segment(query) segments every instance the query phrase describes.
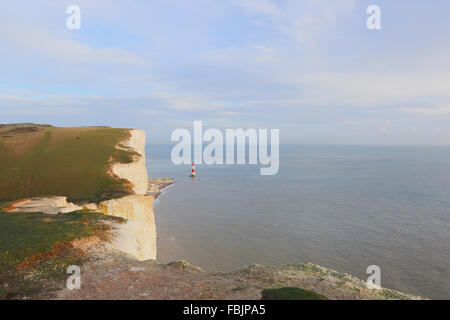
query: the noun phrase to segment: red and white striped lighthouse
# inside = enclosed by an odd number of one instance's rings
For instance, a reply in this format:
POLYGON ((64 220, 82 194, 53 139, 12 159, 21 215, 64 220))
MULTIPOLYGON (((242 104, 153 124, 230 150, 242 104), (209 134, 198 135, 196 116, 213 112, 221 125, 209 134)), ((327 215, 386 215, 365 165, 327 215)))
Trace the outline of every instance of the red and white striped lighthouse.
POLYGON ((192 172, 191 177, 195 177, 196 176, 195 169, 195 165, 193 161, 192 163, 192 172))

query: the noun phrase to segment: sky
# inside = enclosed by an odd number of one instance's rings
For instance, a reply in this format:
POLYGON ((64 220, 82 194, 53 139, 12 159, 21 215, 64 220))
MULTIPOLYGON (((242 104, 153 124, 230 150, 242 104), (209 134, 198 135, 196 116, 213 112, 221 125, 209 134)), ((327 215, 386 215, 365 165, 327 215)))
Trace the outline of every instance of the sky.
POLYGON ((173 0, 158 1, 140 0, 58 0, 11 1, 0 0, 0 123, 34 122, 65 126, 99 125, 146 129, 149 143, 169 143, 172 130, 179 128, 193 129, 194 120, 202 120, 205 128, 280 129, 280 142, 306 144, 450 144, 450 2, 446 0, 425 1, 421 0, 173 0), (374 4, 381 8, 381 30, 370 30, 366 27, 367 7, 374 4), (65 24, 70 15, 66 13, 68 5, 78 5, 81 10, 81 29, 69 30, 65 24))

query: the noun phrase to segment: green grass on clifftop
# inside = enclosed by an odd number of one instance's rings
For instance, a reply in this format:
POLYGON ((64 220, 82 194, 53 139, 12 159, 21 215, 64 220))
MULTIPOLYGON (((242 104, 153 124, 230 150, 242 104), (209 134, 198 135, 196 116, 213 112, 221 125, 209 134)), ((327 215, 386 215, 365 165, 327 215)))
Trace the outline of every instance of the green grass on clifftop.
POLYGON ((96 235, 100 239, 107 239, 111 226, 103 222, 112 220, 120 223, 123 219, 85 211, 56 215, 47 215, 39 213, 5 213, 0 210, 0 299, 19 299, 23 297, 33 297, 51 291, 53 286, 58 283, 57 287, 61 287, 60 282, 67 278, 66 270, 69 265, 81 265, 84 256, 71 245, 71 241, 96 235))
POLYGON ((29 197, 44 196, 67 196, 69 201, 79 202, 84 201, 98 201, 126 195, 130 193, 130 186, 123 180, 111 176, 106 172, 111 161, 124 162, 130 162, 134 154, 122 150, 118 150, 114 147, 129 134, 127 130, 104 127, 84 127, 64 128, 52 127, 47 125, 18 124, 14 125, 0 125, 0 201, 12 201, 29 197))

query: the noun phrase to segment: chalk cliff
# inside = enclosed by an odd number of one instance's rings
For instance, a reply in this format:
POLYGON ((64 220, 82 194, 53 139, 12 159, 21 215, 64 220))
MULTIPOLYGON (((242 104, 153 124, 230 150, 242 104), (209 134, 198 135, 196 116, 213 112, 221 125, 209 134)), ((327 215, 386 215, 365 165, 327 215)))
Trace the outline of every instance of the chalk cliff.
POLYGON ((120 163, 112 165, 112 172, 116 175, 131 182, 133 186, 132 189, 135 195, 125 197, 101 202, 98 206, 98 211, 108 215, 125 218, 127 221, 118 231, 114 244, 116 248, 131 255, 137 259, 143 261, 143 260, 156 259, 156 231, 153 208, 154 196, 145 196, 148 189, 148 176, 146 167, 145 146, 145 131, 133 129, 129 131, 130 136, 127 140, 119 144, 117 148, 137 153, 134 157, 133 162, 128 164, 120 163))
POLYGON ((116 238, 113 243, 116 248, 132 256, 141 261, 152 259, 156 259, 156 230, 153 210, 154 196, 133 195, 122 198, 105 201, 100 203, 98 207, 98 211, 104 214, 123 218, 127 219, 126 223, 119 228, 116 238))
POLYGON ((129 131, 130 137, 125 141, 118 145, 117 148, 138 153, 134 157, 134 162, 125 164, 123 163, 117 163, 112 166, 112 172, 119 177, 130 181, 133 185, 132 189, 134 194, 141 195, 146 194, 148 187, 148 176, 146 166, 145 141, 145 131, 141 130, 133 129, 129 131))

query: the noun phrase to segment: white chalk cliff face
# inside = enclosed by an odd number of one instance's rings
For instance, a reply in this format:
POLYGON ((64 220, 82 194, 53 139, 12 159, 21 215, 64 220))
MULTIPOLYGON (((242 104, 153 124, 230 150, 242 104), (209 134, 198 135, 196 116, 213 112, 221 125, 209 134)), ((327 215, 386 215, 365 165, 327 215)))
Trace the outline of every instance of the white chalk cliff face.
POLYGON ((98 211, 104 214, 123 218, 127 219, 126 223, 119 228, 116 238, 113 243, 116 248, 142 261, 152 259, 156 259, 156 228, 153 210, 154 196, 132 195, 122 198, 105 201, 100 203, 98 207, 98 211))
POLYGON ((130 135, 129 139, 120 144, 125 147, 117 146, 117 148, 138 153, 133 162, 127 164, 119 163, 112 165, 112 172, 119 177, 130 181, 133 185, 133 193, 139 195, 143 195, 147 193, 148 185, 148 176, 146 166, 145 141, 145 131, 141 130, 133 129, 129 131, 130 135))
POLYGON ((156 259, 156 231, 153 208, 154 196, 145 196, 148 189, 148 176, 146 167, 145 146, 145 131, 133 129, 129 131, 130 135, 129 139, 122 143, 117 148, 138 153, 133 162, 128 164, 123 164, 119 163, 112 166, 112 172, 119 177, 130 181, 133 185, 132 189, 135 195, 129 196, 123 198, 110 200, 102 202, 98 205, 98 211, 105 214, 124 218, 128 220, 118 231, 116 239, 113 244, 116 248, 133 256, 139 260, 143 260, 156 259))

